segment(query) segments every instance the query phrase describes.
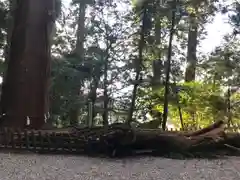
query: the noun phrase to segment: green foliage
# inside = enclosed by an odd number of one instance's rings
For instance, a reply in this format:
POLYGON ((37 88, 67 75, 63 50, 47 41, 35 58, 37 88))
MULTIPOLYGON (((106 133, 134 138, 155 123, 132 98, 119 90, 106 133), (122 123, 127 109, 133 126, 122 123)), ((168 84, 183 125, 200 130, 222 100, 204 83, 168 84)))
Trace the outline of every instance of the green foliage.
MULTIPOLYGON (((179 104, 182 111, 184 124, 204 126, 209 124, 216 120, 215 118, 221 117, 222 113, 226 110, 225 98, 221 96, 221 89, 219 85, 214 85, 215 87, 213 88, 213 84, 207 84, 199 82, 191 82, 189 83, 181 83, 174 87, 172 87, 169 109, 169 116, 170 120, 175 126, 180 127, 180 122, 179 117, 178 106, 179 104), (192 111, 196 112, 194 121, 191 116, 192 111), (179 91, 176 95, 176 91, 172 90, 175 88, 179 89, 179 91), (179 99, 178 103, 177 101, 179 99)), ((163 108, 162 102, 160 100, 159 104, 156 104, 156 109, 162 112, 163 108)), ((163 89, 159 91, 159 95, 163 93, 163 89)))
POLYGON ((68 114, 70 110, 75 106, 86 106, 86 99, 85 95, 76 96, 76 91, 80 92, 79 87, 84 87, 84 82, 92 78, 92 74, 96 74, 101 68, 102 64, 98 59, 89 63, 90 60, 86 61, 81 61, 75 54, 70 54, 61 59, 57 59, 53 60, 52 65, 52 73, 51 92, 51 96, 53 104, 52 105, 52 113, 56 115, 59 114, 59 115, 64 114, 68 114), (79 84, 75 83, 78 82, 79 84))

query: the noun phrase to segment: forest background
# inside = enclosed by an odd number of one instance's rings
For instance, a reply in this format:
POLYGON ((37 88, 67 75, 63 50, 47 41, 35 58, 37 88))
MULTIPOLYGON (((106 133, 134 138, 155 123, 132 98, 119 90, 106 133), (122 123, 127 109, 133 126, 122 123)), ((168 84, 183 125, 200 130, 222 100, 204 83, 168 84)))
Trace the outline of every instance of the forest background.
MULTIPOLYGON (((173 23, 172 11, 176 10, 171 56, 170 90, 167 96, 168 112, 167 125, 178 128, 200 128, 221 119, 226 121, 229 126, 238 126, 240 122, 240 50, 239 46, 240 22, 240 1, 201 0, 177 1, 177 5, 173 7, 171 1, 162 4, 157 0, 150 1, 145 5, 144 17, 138 3, 127 0, 55 0, 55 8, 57 16, 51 39, 51 66, 50 103, 48 117, 48 123, 61 127, 85 123, 92 118, 95 125, 105 125, 115 122, 133 121, 144 122, 155 118, 163 128, 166 124, 156 112, 164 113, 164 106, 166 102, 165 85, 168 68, 169 40, 173 23)), ((0 45, 1 59, 0 70, 3 81, 8 67, 7 59, 8 39, 10 29, 11 13, 14 8, 14 0, 0 0, 0 45)))

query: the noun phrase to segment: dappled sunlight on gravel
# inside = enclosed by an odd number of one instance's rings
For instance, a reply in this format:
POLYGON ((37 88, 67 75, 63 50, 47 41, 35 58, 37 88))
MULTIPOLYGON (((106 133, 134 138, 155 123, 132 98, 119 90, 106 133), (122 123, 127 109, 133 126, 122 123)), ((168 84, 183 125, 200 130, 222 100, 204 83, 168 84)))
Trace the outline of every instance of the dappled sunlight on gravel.
POLYGON ((240 157, 231 157, 226 159, 210 160, 204 159, 200 160, 196 159, 188 160, 178 160, 150 157, 141 157, 118 160, 113 159, 95 158, 76 156, 43 155, 29 154, 0 154, 0 180, 69 180, 144 180, 205 180, 240 180, 240 157))

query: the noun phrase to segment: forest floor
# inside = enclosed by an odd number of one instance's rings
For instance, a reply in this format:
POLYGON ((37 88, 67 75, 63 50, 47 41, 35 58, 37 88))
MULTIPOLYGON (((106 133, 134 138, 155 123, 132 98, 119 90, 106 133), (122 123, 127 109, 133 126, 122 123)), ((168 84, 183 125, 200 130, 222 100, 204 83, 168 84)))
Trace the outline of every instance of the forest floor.
POLYGON ((28 154, 18 154, 0 153, 0 180, 76 180, 144 180, 149 180, 153 179, 162 180, 234 180, 240 180, 240 157, 230 157, 219 159, 201 159, 179 160, 155 157, 139 157, 120 159, 113 159, 97 158, 78 156, 50 155, 28 154))

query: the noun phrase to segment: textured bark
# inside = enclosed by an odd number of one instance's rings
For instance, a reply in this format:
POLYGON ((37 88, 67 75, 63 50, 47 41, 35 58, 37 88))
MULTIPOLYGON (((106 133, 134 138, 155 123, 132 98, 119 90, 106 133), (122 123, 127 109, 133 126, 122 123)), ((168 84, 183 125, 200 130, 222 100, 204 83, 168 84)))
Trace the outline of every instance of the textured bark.
POLYGON ((186 136, 196 136, 211 132, 212 131, 215 129, 221 128, 219 129, 224 130, 224 121, 220 120, 221 121, 217 121, 210 125, 204 128, 193 132, 183 134, 186 136))
POLYGON ((197 42, 198 28, 196 20, 196 17, 190 17, 190 25, 188 35, 188 42, 187 59, 187 65, 185 75, 185 82, 195 81, 195 74, 197 62, 197 55, 196 57, 197 49, 197 42))
POLYGON ((87 147, 88 153, 92 151, 92 153, 102 153, 104 152, 113 157, 120 156, 142 153, 151 153, 155 155, 166 156, 164 155, 175 153, 182 156, 191 157, 209 155, 213 156, 222 154, 221 150, 226 154, 233 151, 229 151, 228 148, 226 150, 226 143, 230 146, 235 149, 240 146, 235 137, 234 136, 230 139, 224 131, 224 124, 221 120, 211 125, 198 131, 190 133, 186 132, 169 132, 163 131, 159 129, 151 129, 141 128, 135 127, 132 123, 129 127, 126 123, 115 123, 110 125, 106 128, 102 127, 98 127, 93 129, 87 128, 74 128, 72 131, 76 136, 81 137, 85 137, 89 139, 95 139, 93 138, 99 137, 98 145, 97 146, 94 140, 94 146, 91 145, 91 140, 88 143, 87 147))
POLYGON ((9 55, 8 70, 6 76, 6 80, 2 95, 2 125, 22 128, 26 127, 27 118, 30 118, 30 128, 40 128, 44 123, 44 117, 48 110, 48 92, 50 72, 50 44, 49 39, 52 22, 54 21, 53 12, 54 5, 53 0, 23 0, 18 1, 14 15, 14 25, 12 33, 10 54, 9 55))
MULTIPOLYGON (((160 82, 162 80, 163 70, 164 69, 162 59, 161 61, 162 56, 161 49, 160 47, 162 38, 161 35, 161 19, 160 15, 157 15, 155 18, 155 24, 154 28, 155 38, 155 44, 157 48, 155 55, 158 59, 157 59, 152 62, 153 78, 153 83, 154 81, 152 88, 153 91, 157 90, 160 87, 155 84, 156 82, 160 82)), ((160 12, 160 9, 157 10, 160 12)))

